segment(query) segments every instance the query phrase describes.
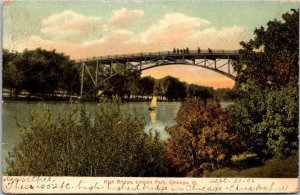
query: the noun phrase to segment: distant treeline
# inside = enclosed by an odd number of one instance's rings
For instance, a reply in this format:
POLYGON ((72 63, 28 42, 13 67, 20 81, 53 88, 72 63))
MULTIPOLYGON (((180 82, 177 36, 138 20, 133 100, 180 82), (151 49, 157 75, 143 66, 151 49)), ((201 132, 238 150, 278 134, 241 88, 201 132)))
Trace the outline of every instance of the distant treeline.
POLYGON ((64 91, 68 97, 70 95, 78 94, 80 83, 80 79, 78 69, 73 61, 71 61, 69 57, 61 53, 57 53, 55 50, 51 51, 47 51, 39 48, 34 50, 27 50, 27 49, 20 53, 9 52, 9 51, 3 48, 3 89, 9 89, 10 95, 17 98, 21 91, 27 91, 30 97, 33 95, 41 97, 50 96, 55 96, 58 91, 64 91))
MULTIPOLYGON (((54 98, 58 96, 68 98, 72 95, 75 96, 80 96, 80 66, 75 64, 70 58, 62 53, 58 53, 54 50, 50 51, 38 48, 34 50, 25 50, 19 53, 11 52, 5 49, 3 51, 3 88, 9 91, 9 96, 16 98, 23 92, 27 92, 27 97, 36 96, 42 98, 54 98)), ((236 93, 232 90, 228 88, 215 90, 210 87, 201 86, 180 81, 179 79, 171 76, 167 76, 160 79, 154 79, 152 76, 142 77, 140 72, 126 69, 120 63, 113 66, 113 73, 119 73, 110 79, 97 89, 93 91, 86 97, 91 97, 96 98, 100 95, 108 97, 116 96, 126 101, 150 99, 152 95, 157 95, 159 100, 174 101, 181 101, 190 96, 196 96, 206 98, 217 97, 222 100, 232 100, 236 97, 236 93)), ((84 94, 94 87, 93 86, 92 80, 86 75, 84 78, 84 94)), ((103 66, 99 71, 98 80, 104 79, 106 70, 103 66)), ((93 71, 94 66, 89 66, 90 71, 93 71)))

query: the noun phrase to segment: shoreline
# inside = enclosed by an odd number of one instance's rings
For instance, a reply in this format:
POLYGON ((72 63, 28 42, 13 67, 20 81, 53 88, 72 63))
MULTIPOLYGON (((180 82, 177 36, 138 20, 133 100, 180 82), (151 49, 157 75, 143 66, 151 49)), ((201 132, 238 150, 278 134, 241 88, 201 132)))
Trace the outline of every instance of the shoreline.
MULTIPOLYGON (((2 95, 2 103, 5 102, 15 102, 13 101, 19 102, 23 102, 21 101, 28 102, 73 102, 80 101, 80 99, 79 97, 75 98, 63 98, 59 97, 53 98, 29 97, 16 97, 18 98, 12 97, 3 97, 2 95)), ((134 99, 126 100, 128 99, 124 100, 123 99, 122 103, 137 102, 151 102, 151 99, 144 99, 146 100, 138 99, 134 99)), ((100 98, 98 99, 85 99, 84 102, 98 102, 102 99, 100 98)), ((162 100, 158 100, 158 102, 182 102, 180 101, 174 101, 162 100)))
MULTIPOLYGON (((81 101, 79 97, 68 97, 70 98, 62 97, 43 97, 45 98, 35 96, 33 97, 12 97, 2 96, 2 103, 5 102, 15 102, 13 101, 20 102, 79 102, 81 101)), ((122 103, 142 102, 151 102, 151 99, 125 99, 127 100, 122 100, 122 103)), ((101 98, 97 98, 99 99, 86 99, 82 102, 100 102, 101 100, 101 98)), ((183 101, 178 101, 160 100, 156 100, 159 102, 181 102, 183 101)), ((218 101, 223 102, 235 102, 235 100, 223 100, 221 99, 218 101)))

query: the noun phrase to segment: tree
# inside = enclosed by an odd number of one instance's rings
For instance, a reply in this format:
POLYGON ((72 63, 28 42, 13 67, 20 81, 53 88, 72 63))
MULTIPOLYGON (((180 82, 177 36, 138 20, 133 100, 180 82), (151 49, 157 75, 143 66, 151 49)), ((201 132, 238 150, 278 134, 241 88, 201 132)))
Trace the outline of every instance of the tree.
POLYGON ((138 93, 138 81, 140 78, 141 73, 139 71, 128 69, 124 65, 120 64, 115 64, 112 71, 113 76, 115 73, 115 76, 111 77, 108 81, 104 83, 103 90, 104 88, 104 94, 110 96, 118 96, 123 99, 127 96, 129 98, 131 94, 135 94, 138 93))
POLYGON ((165 96, 169 101, 178 100, 183 100, 186 96, 186 84, 180 81, 176 78, 171 76, 167 76, 163 78, 158 80, 155 84, 154 89, 154 94, 162 96, 165 96))
POLYGON ((164 143, 160 141, 158 133, 152 134, 146 134, 143 129, 144 127, 144 121, 140 118, 122 113, 120 109, 120 105, 116 103, 100 103, 96 108, 95 118, 92 118, 88 113, 84 105, 77 105, 70 111, 66 114, 53 117, 52 113, 43 105, 40 112, 36 107, 31 114, 31 123, 29 127, 21 127, 22 131, 22 139, 20 143, 14 150, 12 156, 8 160, 8 167, 6 171, 8 175, 32 175, 55 176, 129 176, 135 177, 140 176, 165 176, 168 172, 165 156, 165 147, 164 143))
POLYGON ((237 78, 238 83, 251 83, 260 87, 261 88, 271 87, 276 88, 284 87, 291 83, 296 86, 298 82, 298 63, 299 49, 298 51, 299 43, 299 10, 292 9, 292 13, 286 13, 282 15, 283 22, 276 20, 268 22, 266 30, 264 27, 254 30, 255 38, 247 42, 240 42, 243 47, 239 52, 240 54, 240 61, 234 65, 238 73, 237 78))
POLYGON ((214 96, 213 91, 214 91, 213 88, 209 87, 201 86, 193 84, 190 84, 187 89, 188 98, 189 97, 194 97, 192 96, 198 97, 204 99, 212 98, 214 96))
POLYGON ((194 176, 201 176, 205 170, 213 170, 230 164, 232 155, 236 154, 239 150, 239 146, 243 144, 243 141, 235 134, 231 130, 231 120, 229 114, 221 108, 219 102, 214 99, 208 99, 206 100, 195 97, 191 97, 186 99, 182 104, 175 120, 177 122, 176 126, 167 129, 171 137, 168 141, 168 157, 176 170, 183 175, 194 176))
POLYGON ((154 78, 150 76, 145 76, 147 77, 142 77, 139 81, 139 94, 142 95, 152 95, 154 91, 155 80, 154 78))
POLYGON ((248 98, 242 98, 233 105, 228 108, 231 115, 235 120, 232 121, 233 127, 240 137, 247 141, 247 150, 256 153, 259 159, 263 161, 271 157, 281 158, 298 153, 298 117, 299 113, 298 108, 298 90, 293 87, 288 87, 280 90, 258 90, 254 89, 243 95, 248 98))
POLYGON ((215 96, 219 99, 223 101, 233 101, 237 99, 238 99, 239 95, 239 91, 237 85, 235 85, 232 89, 228 88, 221 88, 214 90, 214 96, 215 96))
POLYGON ((10 51, 4 49, 3 52, 3 88, 9 88, 10 90, 10 96, 14 95, 16 97, 19 93, 22 88, 23 74, 23 73, 18 66, 17 60, 18 61, 20 57, 20 55, 19 53, 15 53, 9 52, 10 51))
POLYGON ((268 22, 266 29, 263 27, 254 31, 256 36, 247 43, 242 42, 243 49, 240 50, 241 57, 239 62, 234 65, 238 73, 237 80, 241 87, 239 92, 243 97, 228 109, 234 119, 233 126, 239 134, 239 135, 247 139, 248 150, 255 152, 260 160, 264 161, 269 158, 278 157, 282 158, 294 154, 298 149, 298 141, 295 139, 298 134, 298 117, 291 117, 291 115, 298 116, 298 58, 299 52, 298 48, 299 42, 299 10, 292 10, 292 13, 287 13, 282 15, 283 22, 275 20, 268 22))
POLYGON ((45 95, 54 95, 56 90, 67 90, 68 94, 74 93, 79 91, 79 73, 75 66, 75 62, 70 60, 69 57, 61 53, 56 53, 55 49, 52 51, 48 51, 38 48, 34 50, 25 50, 21 53, 11 53, 4 49, 4 71, 3 69, 4 77, 4 87, 8 87, 15 90, 17 95, 19 91, 23 89, 28 91, 32 94, 45 95))

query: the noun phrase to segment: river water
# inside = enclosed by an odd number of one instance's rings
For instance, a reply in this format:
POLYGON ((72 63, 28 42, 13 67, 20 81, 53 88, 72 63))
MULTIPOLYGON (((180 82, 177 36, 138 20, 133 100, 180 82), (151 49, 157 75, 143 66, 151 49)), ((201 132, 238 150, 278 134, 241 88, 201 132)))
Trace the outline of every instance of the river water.
MULTIPOLYGON (((3 163, 2 170, 5 170, 6 164, 5 158, 8 156, 8 152, 13 150, 13 149, 20 141, 20 134, 17 126, 17 122, 23 126, 29 126, 29 114, 30 110, 34 107, 40 107, 41 103, 35 102, 13 101, 7 101, 2 104, 3 113, 2 111, 2 130, 2 155, 3 163)), ((175 124, 174 119, 180 107, 181 103, 177 102, 158 102, 158 108, 154 111, 148 111, 149 103, 145 102, 138 102, 136 103, 127 103, 122 105, 121 109, 127 111, 131 113, 135 113, 142 117, 146 119, 146 125, 143 131, 149 132, 150 128, 158 131, 162 140, 166 140, 169 136, 165 129, 166 126, 171 126, 175 124)), ((67 102, 46 102, 47 105, 54 115, 63 112, 68 112, 71 108, 71 104, 67 102)), ((87 107, 92 113, 95 108, 97 103, 87 103, 87 107)), ((221 107, 227 107, 232 102, 221 102, 221 107)))

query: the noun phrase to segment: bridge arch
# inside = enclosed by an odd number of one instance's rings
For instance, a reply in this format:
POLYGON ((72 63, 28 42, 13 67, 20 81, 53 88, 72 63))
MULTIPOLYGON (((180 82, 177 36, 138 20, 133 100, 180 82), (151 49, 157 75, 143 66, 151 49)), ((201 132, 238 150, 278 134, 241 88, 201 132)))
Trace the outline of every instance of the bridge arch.
POLYGON ((164 52, 148 53, 144 53, 125 55, 120 55, 88 58, 84 59, 76 60, 77 63, 81 64, 81 99, 83 96, 84 78, 84 74, 88 74, 94 85, 94 87, 88 91, 85 95, 98 88, 105 82, 120 73, 120 72, 113 73, 112 69, 113 69, 114 64, 120 64, 124 66, 128 69, 134 70, 142 72, 142 71, 158 67, 172 65, 185 65, 194 66, 210 70, 220 74, 234 80, 235 78, 235 73, 233 67, 233 62, 239 58, 239 55, 237 51, 227 51, 221 50, 213 51, 191 51, 188 53, 171 53, 170 51, 164 52), (106 78, 100 81, 97 80, 99 66, 103 66, 109 69, 110 71, 106 77, 106 78), (92 64, 95 68, 95 74, 90 71, 88 66, 92 64))
POLYGON ((168 63, 170 64, 166 64, 156 65, 144 68, 141 70, 139 71, 142 71, 155 68, 158 67, 164 66, 179 65, 183 65, 194 66, 202 68, 213 71, 214 72, 218 73, 230 79, 235 80, 234 71, 232 74, 228 74, 224 72, 217 69, 211 68, 206 66, 189 63, 181 64, 183 63, 168 63))

